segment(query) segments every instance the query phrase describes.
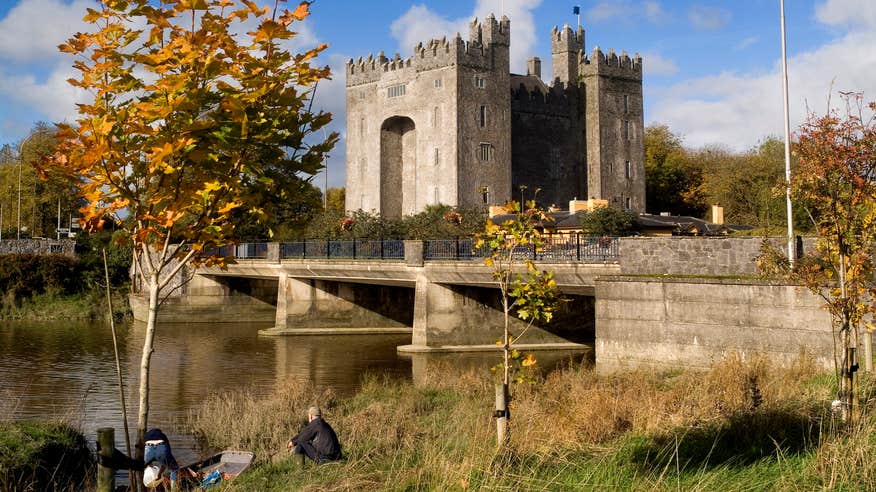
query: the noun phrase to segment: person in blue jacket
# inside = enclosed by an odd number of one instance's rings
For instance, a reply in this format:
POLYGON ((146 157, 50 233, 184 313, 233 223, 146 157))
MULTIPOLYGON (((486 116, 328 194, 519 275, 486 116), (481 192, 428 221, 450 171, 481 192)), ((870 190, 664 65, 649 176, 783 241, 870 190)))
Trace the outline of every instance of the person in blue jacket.
POLYGON ((336 434, 332 427, 323 419, 320 408, 312 405, 307 411, 309 424, 295 436, 291 438, 287 445, 290 450, 294 449, 294 454, 305 455, 317 463, 337 460, 341 459, 341 447, 336 434))

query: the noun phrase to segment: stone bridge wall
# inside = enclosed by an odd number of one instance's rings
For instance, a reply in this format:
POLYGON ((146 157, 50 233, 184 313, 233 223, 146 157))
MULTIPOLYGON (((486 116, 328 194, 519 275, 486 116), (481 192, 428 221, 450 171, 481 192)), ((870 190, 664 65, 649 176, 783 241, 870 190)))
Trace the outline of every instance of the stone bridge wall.
POLYGON ((4 239, 0 241, 0 255, 19 254, 44 255, 59 254, 71 257, 75 255, 75 240, 24 239, 20 240, 12 239, 4 239))
MULTIPOLYGON (((621 272, 626 275, 756 275, 755 259, 760 253, 762 237, 733 238, 689 237, 633 237, 620 239, 619 252, 621 272)), ((798 257, 812 250, 816 238, 806 237, 798 239, 797 248, 798 257)), ((788 249, 786 238, 770 238, 770 241, 784 252, 788 249)))

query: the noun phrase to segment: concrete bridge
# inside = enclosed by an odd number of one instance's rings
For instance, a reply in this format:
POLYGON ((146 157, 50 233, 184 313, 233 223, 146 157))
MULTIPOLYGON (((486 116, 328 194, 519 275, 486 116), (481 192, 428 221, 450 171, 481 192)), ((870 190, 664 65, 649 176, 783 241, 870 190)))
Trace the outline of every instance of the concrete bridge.
MULTIPOLYGON (((755 280, 754 260, 760 249, 761 238, 641 238, 601 239, 564 237, 552 240, 544 250, 514 252, 532 256, 539 268, 552 271, 562 292, 569 298, 551 324, 532 327, 520 344, 528 350, 584 350, 595 345, 597 362, 621 361, 666 364, 704 365, 730 351, 746 353, 765 352, 785 358, 796 356, 802 349, 829 355, 832 342, 829 322, 819 300, 800 287, 755 280)), ((262 334, 289 335, 357 333, 411 333, 411 344, 399 347, 400 352, 494 350, 504 321, 491 271, 469 242, 453 240, 443 241, 328 242, 243 244, 223 253, 235 256, 237 262, 226 269, 200 268, 162 310, 162 319, 194 322, 261 321, 274 324, 262 334)), ((143 298, 131 296, 135 318, 142 319, 145 307, 143 298)))
MULTIPOLYGON (((163 310, 165 319, 211 322, 245 320, 274 321, 274 327, 261 332, 267 334, 412 333, 412 343, 402 351, 433 351, 495 349, 503 323, 499 294, 491 271, 468 239, 443 241, 333 242, 243 244, 223 252, 236 257, 236 263, 225 268, 200 268, 163 310)), ((618 239, 590 239, 565 236, 548 242, 548 247, 535 253, 524 249, 514 255, 536 259, 540 268, 554 272, 559 288, 569 299, 549 326, 533 326, 522 341, 532 349, 581 349, 593 341, 595 277, 620 274, 617 258, 618 239)), ((135 299, 135 318, 143 310, 143 299, 135 299)))

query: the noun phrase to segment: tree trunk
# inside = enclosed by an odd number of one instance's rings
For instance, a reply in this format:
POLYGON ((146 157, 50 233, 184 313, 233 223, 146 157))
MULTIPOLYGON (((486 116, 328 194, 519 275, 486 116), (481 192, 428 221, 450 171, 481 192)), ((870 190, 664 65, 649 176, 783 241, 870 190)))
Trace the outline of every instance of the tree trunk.
MULTIPOLYGON (((156 323, 159 294, 158 273, 153 273, 149 278, 149 309, 140 366, 139 405, 137 432, 136 459, 144 459, 144 436, 147 429, 149 406, 150 367, 156 323)), ((140 481, 137 476, 138 490, 140 481)))
POLYGON ((855 347, 847 346, 845 349, 843 363, 841 385, 841 396, 842 420, 847 424, 854 424, 855 411, 854 374, 858 367, 856 360, 855 347))
POLYGON ((864 370, 869 373, 873 372, 872 347, 872 334, 869 330, 865 330, 863 334, 863 339, 864 359, 865 357, 864 366, 864 370))
POLYGON ((508 384, 498 383, 495 386, 495 397, 496 413, 495 411, 497 430, 497 446, 501 448, 505 446, 509 440, 508 425, 508 421, 510 417, 508 410, 508 384))

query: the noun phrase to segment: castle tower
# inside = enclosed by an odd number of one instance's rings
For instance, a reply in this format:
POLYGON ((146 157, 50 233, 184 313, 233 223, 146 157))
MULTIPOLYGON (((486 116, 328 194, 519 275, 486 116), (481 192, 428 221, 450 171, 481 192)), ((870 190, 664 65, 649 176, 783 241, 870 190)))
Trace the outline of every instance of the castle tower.
POLYGON ((499 22, 491 15, 481 22, 475 19, 470 24, 468 42, 459 36, 417 44, 410 58, 377 56, 348 61, 346 68, 347 84, 346 210, 376 211, 387 217, 398 217, 418 212, 428 205, 437 203, 466 206, 483 205, 485 196, 494 204, 510 198, 510 163, 509 66, 510 22, 505 16, 499 22))
POLYGON ((644 130, 642 84, 642 59, 638 55, 631 59, 625 52, 619 57, 612 50, 605 54, 597 46, 589 57, 582 57, 579 70, 582 75, 586 102, 584 118, 586 149, 588 198, 609 200, 610 206, 637 212, 645 212, 644 130))
POLYGON ((566 86, 573 85, 577 85, 579 72, 578 71, 580 54, 584 48, 584 31, 580 26, 576 32, 567 24, 559 31, 556 26, 552 29, 551 36, 551 40, 553 75, 553 82, 559 81, 566 86))

